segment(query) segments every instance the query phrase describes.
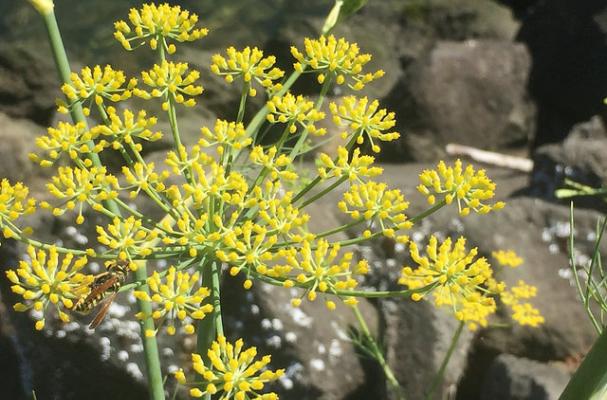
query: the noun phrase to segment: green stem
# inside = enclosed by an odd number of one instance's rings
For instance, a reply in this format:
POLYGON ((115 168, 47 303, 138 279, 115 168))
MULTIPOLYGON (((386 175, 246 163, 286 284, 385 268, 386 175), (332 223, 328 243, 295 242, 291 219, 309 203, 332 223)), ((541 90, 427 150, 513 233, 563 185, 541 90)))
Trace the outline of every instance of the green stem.
POLYGON ((211 300, 213 307, 213 314, 199 321, 197 328, 197 352, 201 355, 204 360, 207 360, 207 352, 210 348, 213 341, 219 336, 224 335, 221 313, 220 280, 220 265, 217 261, 208 259, 200 263, 200 270, 202 274, 202 286, 209 288, 211 292, 211 300))
POLYGON ((415 216, 410 219, 411 222, 415 224, 416 223, 420 222, 421 220, 437 211, 446 205, 446 200, 443 199, 430 208, 415 216))
MULTIPOLYGON (((320 92, 319 96, 316 101, 315 106, 315 110, 319 110, 322 106, 333 81, 333 75, 330 75, 324 82, 320 92)), ((305 143, 308 133, 308 129, 304 129, 295 145, 292 150, 289 157, 293 160, 299 155, 302 147, 305 143)))
POLYGON ((382 351, 374 338, 371 334, 365 320, 360 311, 357 305, 352 307, 352 308, 359 324, 359 326, 365 338, 366 342, 369 346, 369 353, 378 363, 381 367, 388 382, 391 388, 396 395, 398 400, 405 400, 405 396, 401 386, 390 367, 386 361, 382 351))
MULTIPOLYGON (((141 311, 147 316, 142 322, 141 335, 144 347, 150 393, 151 400, 164 400, 164 390, 157 344, 155 337, 146 337, 145 332, 148 329, 154 329, 154 324, 151 315, 151 304, 142 300, 138 300, 138 304, 141 311)), ((54 12, 51 12, 42 16, 47 30, 53 55, 60 78, 63 83, 70 83, 70 77, 71 71, 57 22, 54 12)), ((71 115, 74 122, 82 122, 86 124, 86 119, 82 111, 81 105, 77 103, 71 109, 71 115)), ((136 280, 143 280, 147 279, 147 273, 145 263, 141 264, 135 273, 136 280)), ((112 201, 107 201, 107 208, 115 214, 120 216, 120 210, 117 204, 112 201)), ((89 156, 95 166, 100 167, 101 163, 97 154, 92 153, 89 156)), ((147 286, 142 286, 141 290, 148 292, 147 286)), ((94 147, 91 142, 90 148, 94 147)))
POLYGON ((425 398, 427 400, 431 399, 433 394, 441 383, 443 379, 446 368, 455 349, 465 325, 464 321, 461 321, 451 341, 450 346, 442 362, 439 370, 433 380, 431 384, 427 394, 425 398))
POLYGON ((607 330, 604 330, 592 347, 560 396, 560 400, 577 400, 582 399, 595 400, 599 400, 607 398, 607 362, 604 355, 607 354, 607 330))
MULTIPOLYGON (((254 137, 261 125, 264 121, 268 113, 268 109, 266 105, 259 110, 252 119, 246 129, 246 137, 254 137)), ((292 73, 284 84, 280 91, 275 94, 277 96, 281 96, 285 94, 299 77, 303 73, 296 71, 292 73)), ((254 142, 257 143, 256 139, 254 142)))
POLYGON ((238 123, 242 122, 244 118, 245 108, 249 90, 250 88, 250 82, 248 82, 243 84, 240 101, 238 113, 236 122, 238 123))
POLYGON ((328 193, 332 191, 348 179, 346 176, 343 176, 337 180, 329 186, 324 189, 313 196, 307 199, 300 205, 300 209, 315 201, 324 196, 328 193))

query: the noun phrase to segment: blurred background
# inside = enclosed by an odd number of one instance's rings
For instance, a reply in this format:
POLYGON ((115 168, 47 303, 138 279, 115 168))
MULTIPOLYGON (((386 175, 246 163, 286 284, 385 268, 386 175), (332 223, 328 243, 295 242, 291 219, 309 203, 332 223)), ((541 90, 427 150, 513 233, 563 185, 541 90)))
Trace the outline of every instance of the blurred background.
MULTIPOLYGON (((401 139, 384 147, 378 158, 385 164, 385 180, 409 196, 412 212, 425 208, 415 191, 418 173, 442 159, 467 158, 468 151, 446 146, 456 144, 497 153, 489 163, 472 161, 498 183, 498 197, 508 202, 508 208, 491 216, 459 218, 456 212, 444 211, 412 229, 412 238, 422 244, 428 235, 456 236, 462 234, 485 256, 498 249, 515 249, 525 260, 524 266, 500 277, 513 284, 520 278, 539 287, 536 304, 547 320, 541 329, 511 327, 507 315, 500 316, 503 327, 466 334, 451 362, 439 398, 464 400, 489 399, 556 399, 580 360, 594 340, 594 332, 576 296, 565 247, 570 227, 568 202, 556 200, 554 193, 566 177, 597 187, 607 182, 607 132, 604 124, 607 90, 607 3, 603 0, 370 0, 366 6, 334 31, 373 55, 371 69, 384 68, 386 76, 363 91, 396 114, 401 139), (509 167, 497 166, 507 159, 509 167)), ((5 280, 0 278, 0 399, 26 399, 34 388, 38 399, 146 399, 138 324, 133 322, 127 295, 112 308, 109 319, 93 334, 78 323, 49 325, 44 334, 34 334, 28 317, 12 313, 13 298, 5 280)), ((273 355, 273 367, 287 368, 287 375, 275 388, 284 399, 389 399, 381 373, 355 351, 346 334, 354 319, 346 312, 333 313, 329 323, 323 305, 306 304, 298 314, 287 307, 289 294, 260 285, 243 294, 237 279, 224 282, 230 296, 224 299, 230 336, 243 336, 250 343, 273 355)), ((328 0, 193 0, 171 1, 199 15, 201 24, 210 30, 209 36, 193 45, 181 45, 175 57, 202 71, 203 94, 196 108, 178 114, 185 144, 196 143, 201 125, 213 126, 215 118, 235 119, 240 91, 209 72, 210 57, 228 47, 256 46, 277 57, 279 66, 290 72, 293 61, 288 48, 302 45, 304 36, 316 37, 333 2, 328 0)), ((42 21, 25 0, 0 0, 0 178, 25 181, 39 194, 49 173, 38 169, 27 158, 36 137, 63 117, 55 113, 55 100, 61 93, 42 21)), ((456 322, 427 304, 386 300, 361 304, 365 314, 386 348, 388 360, 411 399, 421 398, 448 345, 456 322)), ((73 70, 89 65, 109 63, 132 76, 153 63, 152 54, 145 49, 127 54, 113 38, 113 21, 126 18, 129 8, 142 4, 133 0, 55 0, 55 10, 73 70)), ((356 250, 377 267, 367 283, 390 289, 404 261, 404 249, 384 240, 356 250)), ((604 207, 596 201, 579 202, 575 232, 580 263, 586 262, 595 237, 594 226, 604 207)), ((44 215, 31 222, 41 236, 83 246, 95 233, 77 230, 65 220, 44 215)), ((167 374, 185 362, 194 345, 191 339, 178 336, 162 343, 163 363, 167 374)), ((329 227, 339 224, 334 197, 309 211, 329 227)), ((1 265, 14 265, 20 249, 8 244, 0 248, 1 265)), ((313 96, 320 88, 314 80, 303 80, 293 90, 313 96)), ((161 160, 169 139, 148 149, 147 158, 161 160)), ((246 109, 249 119, 265 100, 260 95, 246 109)))

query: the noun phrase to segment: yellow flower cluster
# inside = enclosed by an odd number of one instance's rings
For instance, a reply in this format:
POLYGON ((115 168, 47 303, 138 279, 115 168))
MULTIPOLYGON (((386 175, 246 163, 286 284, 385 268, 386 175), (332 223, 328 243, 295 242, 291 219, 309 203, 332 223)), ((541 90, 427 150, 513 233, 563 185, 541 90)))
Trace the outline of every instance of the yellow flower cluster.
MULTIPOLYGON (((354 256, 352 252, 347 252, 340 255, 341 248, 339 244, 330 244, 327 240, 321 239, 315 242, 308 240, 304 241, 299 249, 295 248, 279 252, 280 256, 286 259, 286 264, 274 267, 283 277, 288 278, 284 282, 284 287, 292 287, 295 281, 306 288, 308 300, 313 301, 317 298, 317 291, 321 293, 336 294, 340 291, 352 290, 357 287, 358 282, 353 276, 358 275, 364 275, 368 273, 369 267, 366 260, 360 260, 353 267, 352 263, 354 256)), ((357 304, 357 300, 353 297, 344 297, 344 303, 351 305, 357 304)), ((336 304, 327 297, 325 303, 328 309, 335 310, 336 304)), ((292 305, 298 307, 301 303, 301 298, 293 298, 292 305)))
POLYGON ((132 91, 137 86, 137 80, 132 77, 127 84, 125 75, 123 71, 115 70, 109 65, 102 67, 97 65, 92 68, 88 67, 83 67, 79 75, 73 72, 70 76, 71 83, 63 85, 61 89, 70 103, 66 104, 59 102, 59 111, 65 113, 75 104, 79 103, 85 106, 84 111, 87 116, 90 111, 89 107, 93 101, 100 106, 103 104, 104 98, 114 102, 125 100, 131 97, 132 91))
MULTIPOLYGON (((190 389, 190 396, 198 398, 208 395, 216 395, 217 400, 246 400, 250 399, 269 400, 278 400, 278 396, 274 393, 261 393, 267 383, 274 381, 284 375, 284 370, 280 369, 275 371, 265 369, 271 360, 271 356, 267 355, 256 361, 257 351, 255 347, 248 348, 243 350, 243 343, 242 339, 237 340, 234 344, 227 342, 225 336, 219 336, 208 351, 207 356, 209 361, 205 363, 199 354, 192 354, 192 367, 202 379, 202 383, 198 378, 189 384, 197 387, 190 389)), ((185 373, 181 369, 174 374, 180 384, 187 384, 185 373)))
POLYGON ((13 185, 6 179, 2 179, 0 183, 0 228, 2 228, 3 234, 6 238, 12 237, 16 234, 13 222, 24 215, 32 214, 35 210, 36 202, 33 198, 28 198, 29 190, 27 186, 19 182, 13 185))
POLYGON ((493 204, 486 203, 486 201, 494 197, 495 183, 487 177, 484 170, 475 171, 474 167, 470 165, 463 169, 462 162, 458 159, 455 163, 454 167, 447 166, 444 161, 440 161, 436 170, 424 170, 420 175, 420 184, 417 188, 419 192, 426 196, 429 204, 435 204, 439 195, 446 204, 450 204, 455 200, 457 202, 460 215, 465 216, 474 211, 481 214, 485 214, 493 210, 498 210, 504 207, 505 203, 500 201, 493 204))
MULTIPOLYGON (((343 212, 349 215, 355 220, 365 220, 372 224, 377 223, 383 234, 388 237, 395 238, 399 243, 404 243, 408 242, 408 236, 404 235, 395 236, 397 231, 408 229, 413 225, 404 213, 409 204, 404 198, 403 194, 397 189, 388 189, 386 184, 370 181, 364 183, 352 185, 347 192, 344 193, 343 200, 338 203, 338 208, 343 212)), ((369 237, 371 232, 367 230, 362 235, 369 237)))
POLYGON ((195 70, 188 71, 189 67, 188 63, 176 63, 163 60, 160 65, 155 64, 151 70, 142 72, 142 79, 145 84, 152 88, 151 92, 137 88, 133 89, 133 94, 144 99, 157 98, 161 97, 164 99, 163 106, 163 110, 168 110, 169 103, 169 99, 173 99, 178 103, 190 107, 194 106, 197 102, 192 97, 200 95, 203 91, 203 87, 195 84, 200 75, 199 71, 195 70), (191 96, 186 101, 186 96, 191 96))
POLYGON ((45 318, 44 313, 50 304, 57 309, 59 317, 64 322, 69 321, 69 316, 64 310, 69 310, 73 305, 75 300, 85 293, 88 285, 92 280, 92 276, 85 275, 80 272, 87 263, 87 257, 76 258, 71 254, 66 254, 60 262, 56 247, 51 247, 47 254, 44 250, 36 250, 30 245, 27 250, 30 261, 20 261, 18 269, 6 271, 7 278, 13 283, 11 288, 14 293, 22 296, 26 303, 15 303, 14 310, 21 312, 33 309, 39 312, 40 317, 34 326, 38 330, 42 330, 45 325, 45 318))
POLYGON ((394 127, 396 123, 394 112, 389 112, 385 109, 379 109, 379 103, 376 99, 370 103, 366 97, 359 99, 354 96, 348 96, 343 98, 341 104, 334 103, 330 103, 329 107, 333 117, 333 121, 339 126, 346 124, 353 132, 349 133, 346 131, 342 133, 342 138, 346 139, 348 136, 353 135, 353 139, 359 144, 363 144, 366 135, 373 151, 377 153, 380 152, 380 147, 372 140, 375 138, 381 141, 392 141, 398 139, 401 135, 397 132, 385 132, 394 127))
POLYGON ((99 153, 107 146, 107 142, 102 140, 93 145, 92 141, 97 137, 96 133, 86 129, 86 125, 82 122, 75 124, 59 122, 56 128, 49 127, 47 131, 47 135, 36 138, 36 145, 41 149, 47 153, 48 157, 44 157, 36 154, 30 154, 30 159, 34 162, 38 163, 43 167, 47 167, 51 166, 59 159, 62 154, 67 154, 72 160, 77 161, 81 160, 87 168, 93 165, 90 159, 86 158, 89 153, 99 153))
POLYGON ((277 156, 279 150, 274 146, 270 147, 265 153, 262 146, 255 146, 251 151, 249 157, 253 163, 264 167, 266 170, 270 172, 270 176, 272 180, 281 179, 289 181, 295 181, 298 177, 297 173, 288 169, 292 162, 292 160, 285 154, 281 154, 277 156))
MULTIPOLYGON (((168 324, 166 328, 168 334, 173 336, 176 332, 175 321, 177 320, 185 324, 183 328, 187 334, 195 333, 195 326, 185 319, 188 317, 195 320, 201 320, 214 309, 211 304, 202 304, 210 294, 209 288, 203 287, 194 290, 200 279, 200 274, 196 272, 191 274, 181 271, 177 271, 175 267, 171 266, 164 280, 156 270, 147 280, 151 295, 144 291, 134 291, 134 296, 139 299, 153 303, 155 309, 152 314, 152 318, 168 324)), ((154 331, 145 333, 147 335, 155 335, 154 331)), ((138 314, 139 319, 146 316, 138 314)))
POLYGON ((134 146, 135 150, 139 152, 142 150, 142 145, 135 142, 135 138, 141 140, 152 142, 162 139, 162 133, 158 131, 153 132, 149 129, 157 123, 157 118, 153 117, 147 118, 147 113, 142 110, 135 115, 132 111, 125 109, 122 118, 118 113, 114 107, 108 107, 107 112, 107 124, 99 125, 91 129, 91 133, 95 136, 103 135, 108 137, 111 142, 113 148, 117 150, 125 144, 129 146, 134 146))
POLYGON ((422 257, 416 244, 410 242, 410 254, 413 261, 417 264, 416 268, 405 266, 402 270, 399 284, 405 285, 412 289, 420 289, 427 288, 427 290, 414 293, 412 297, 416 302, 431 292, 437 307, 447 306, 453 310, 458 320, 468 322, 471 328, 475 328, 477 324, 481 326, 486 326, 488 317, 496 311, 496 302, 481 285, 489 283, 492 278, 492 270, 485 258, 477 258, 477 248, 467 251, 465 238, 461 237, 453 244, 449 237, 439 245, 438 239, 432 235, 426 249, 426 255, 422 257))
MULTIPOLYGON (((229 47, 226 52, 227 54, 227 59, 219 54, 215 54, 212 58, 211 71, 216 74, 225 77, 225 80, 229 83, 233 82, 235 78, 240 78, 247 84, 254 80, 271 93, 279 90, 283 87, 280 83, 274 82, 284 76, 284 72, 277 67, 273 67, 276 61, 274 56, 263 57, 263 52, 256 47, 252 49, 247 47, 241 51, 237 51, 234 47, 229 47)), ((249 87, 249 95, 256 96, 256 91, 253 87, 249 87)))
MULTIPOLYGON (((47 185, 48 192, 61 201, 61 206, 53 208, 53 214, 57 216, 62 215, 65 211, 74 209, 78 205, 78 215, 76 219, 76 223, 81 224, 85 221, 82 213, 84 204, 87 203, 97 210, 103 207, 102 202, 117 198, 119 186, 117 178, 112 175, 108 174, 105 167, 98 168, 94 167, 89 169, 83 168, 59 167, 57 175, 51 178, 51 181, 47 185)), ((42 202, 41 207, 49 209, 53 207, 46 202, 42 202)))
POLYGON ((269 112, 266 119, 271 123, 284 123, 289 124, 290 133, 295 133, 297 130, 297 124, 299 124, 311 134, 319 136, 326 134, 326 129, 322 128, 316 128, 315 123, 325 118, 324 113, 315 109, 313 102, 308 100, 302 95, 295 96, 290 93, 280 96, 274 96, 267 104, 269 112))
POLYGON ((155 164, 151 162, 147 163, 143 163, 137 162, 130 168, 125 165, 122 169, 126 182, 130 184, 130 186, 126 186, 122 189, 135 189, 130 192, 130 197, 135 198, 141 190, 147 191, 151 187, 156 190, 161 191, 165 189, 165 185, 161 182, 169 176, 169 171, 164 171, 159 174, 154 171, 155 164))
POLYGON ((525 261, 521 257, 516 254, 513 250, 500 250, 498 251, 493 251, 492 254, 493 257, 500 265, 515 268, 521 265, 525 261))
POLYGON ((318 81, 322 84, 328 78, 335 78, 335 82, 339 85, 344 84, 348 79, 348 86, 354 90, 361 90, 368 83, 383 76, 385 71, 379 70, 373 73, 363 73, 363 68, 371 59, 371 54, 360 54, 360 50, 357 44, 351 44, 341 37, 338 41, 332 34, 328 37, 322 36, 317 40, 310 39, 308 38, 304 39, 304 53, 300 52, 295 46, 291 47, 291 53, 297 61, 294 65, 295 70, 302 72, 305 68, 310 68, 315 71, 319 71, 318 81))
POLYGON ((128 15, 131 25, 122 20, 115 22, 114 26, 116 30, 114 36, 123 46, 127 50, 134 48, 131 42, 135 42, 135 47, 139 47, 147 42, 152 49, 157 49, 159 43, 170 55, 176 51, 175 45, 167 43, 167 38, 180 42, 194 41, 207 35, 209 31, 205 28, 196 28, 198 16, 178 6, 171 6, 165 3, 159 5, 153 4, 146 4, 139 10, 132 8, 128 15))
MULTIPOLYGON (((152 253, 151 249, 147 247, 147 243, 154 240, 158 235, 158 231, 154 229, 150 230, 142 226, 142 221, 132 216, 121 219, 117 217, 113 219, 113 223, 107 226, 107 230, 101 226, 97 226, 98 241, 102 244, 107 246, 111 249, 118 251, 118 258, 123 261, 131 260, 132 256, 144 257, 152 253)), ((130 263, 130 268, 136 268, 137 263, 130 263)))
POLYGON ((337 178, 345 177, 351 181, 361 181, 361 178, 368 178, 377 176, 383 174, 383 168, 374 166, 374 157, 361 154, 360 148, 356 148, 351 155, 345 147, 339 146, 337 150, 337 156, 335 160, 325 153, 321 153, 318 157, 317 162, 319 175, 322 179, 337 178))
POLYGON ((216 145, 217 152, 221 155, 224 154, 226 147, 231 151, 232 150, 239 151, 248 146, 252 143, 252 138, 247 137, 245 129, 242 123, 230 122, 217 118, 213 132, 207 127, 200 128, 203 138, 199 140, 198 144, 203 147, 208 147, 216 145))
POLYGON ((520 280, 517 285, 513 287, 509 290, 505 290, 500 293, 500 300, 512 310, 512 319, 513 319, 523 326, 537 327, 545 322, 544 317, 540 314, 539 310, 534 307, 529 303, 525 302, 521 302, 521 300, 526 300, 535 297, 537 293, 537 288, 527 284, 524 281, 520 280))

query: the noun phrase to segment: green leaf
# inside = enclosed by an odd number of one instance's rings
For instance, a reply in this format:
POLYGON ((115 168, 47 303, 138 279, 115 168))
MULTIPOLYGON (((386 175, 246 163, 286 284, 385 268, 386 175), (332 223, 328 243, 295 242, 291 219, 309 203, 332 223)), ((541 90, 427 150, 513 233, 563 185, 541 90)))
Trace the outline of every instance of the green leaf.
POLYGON ((366 4, 368 0, 335 0, 335 4, 326 19, 322 29, 322 35, 327 35, 335 27, 337 23, 343 20, 356 12, 366 4))

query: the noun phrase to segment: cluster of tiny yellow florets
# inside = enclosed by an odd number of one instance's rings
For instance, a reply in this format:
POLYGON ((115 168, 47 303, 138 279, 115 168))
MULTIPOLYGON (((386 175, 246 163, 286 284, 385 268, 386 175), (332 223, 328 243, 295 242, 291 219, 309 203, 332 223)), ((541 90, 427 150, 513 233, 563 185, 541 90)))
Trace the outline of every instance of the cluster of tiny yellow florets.
POLYGON ((196 28, 199 16, 186 10, 182 10, 180 6, 170 6, 167 2, 160 5, 152 4, 144 4, 140 11, 132 7, 129 13, 130 25, 122 20, 116 22, 114 26, 116 30, 114 36, 123 46, 127 51, 143 45, 147 42, 152 49, 157 49, 159 44, 171 55, 176 51, 176 46, 167 40, 174 40, 180 42, 194 41, 207 35, 208 31, 206 28, 196 28))
MULTIPOLYGON (((389 189, 385 183, 379 183, 372 181, 363 183, 352 185, 347 192, 344 193, 343 200, 338 203, 338 208, 343 212, 349 215, 355 220, 367 221, 371 224, 376 223, 379 227, 384 235, 388 237, 395 238, 402 243, 408 242, 408 236, 404 235, 395 236, 398 231, 409 229, 412 225, 404 213, 409 204, 398 189, 389 189)), ((371 236, 371 231, 367 230, 362 234, 365 236, 371 236)))
POLYGON ((372 58, 370 54, 360 54, 360 50, 357 44, 347 42, 344 38, 336 39, 332 34, 328 37, 322 36, 317 40, 306 38, 304 41, 304 52, 299 51, 295 46, 291 47, 291 53, 297 61, 294 65, 295 70, 301 72, 308 68, 313 70, 319 73, 318 78, 319 83, 324 83, 327 78, 335 79, 335 83, 339 85, 343 84, 347 82, 349 87, 354 90, 361 90, 368 83, 383 76, 385 71, 379 70, 373 73, 364 73, 363 68, 372 58))
POLYGON ((357 144, 363 144, 366 136, 370 144, 373 151, 377 153, 380 152, 380 147, 374 142, 373 138, 383 141, 392 141, 398 139, 401 135, 397 132, 384 132, 393 128, 396 123, 395 117, 393 112, 389 112, 385 109, 379 109, 379 103, 376 99, 370 103, 366 97, 359 99, 354 96, 349 96, 342 99, 341 104, 334 103, 330 103, 330 110, 333 116, 333 121, 339 126, 346 125, 352 132, 345 131, 341 134, 344 139, 351 135, 357 144))
POLYGON ((289 124, 290 133, 296 133, 298 124, 312 134, 319 136, 326 134, 326 129, 322 128, 316 128, 315 123, 325 118, 324 113, 316 109, 313 102, 308 100, 302 95, 295 96, 290 93, 280 96, 274 96, 267 104, 269 112, 266 119, 271 123, 282 123, 289 124))
MULTIPOLYGON (((118 258, 123 261, 130 260, 135 256, 140 258, 149 255, 152 251, 145 245, 153 241, 159 235, 156 229, 149 229, 143 226, 141 220, 131 216, 127 218, 114 218, 112 223, 105 228, 97 225, 98 242, 118 252, 118 258)), ((137 268, 135 263, 131 263, 130 266, 137 268)))
POLYGON ((249 95, 256 96, 256 90, 249 84, 253 79, 270 92, 276 92, 282 88, 282 84, 276 81, 284 76, 284 72, 277 67, 273 67, 276 61, 274 56, 264 57, 263 52, 256 47, 252 49, 248 46, 241 51, 237 51, 234 47, 229 47, 226 51, 227 55, 227 59, 219 54, 215 54, 212 58, 211 71, 216 74, 225 78, 226 82, 230 83, 238 78, 242 79, 245 84, 249 85, 249 95))
POLYGON ((425 255, 421 255, 415 242, 410 244, 410 255, 417 267, 404 266, 399 283, 407 286, 413 290, 412 298, 416 301, 431 293, 437 307, 446 305, 453 310, 457 319, 468 323, 470 329, 475 330, 478 326, 487 327, 489 317, 496 312, 496 296, 512 310, 512 319, 523 325, 536 327, 545 322, 539 311, 529 303, 520 301, 535 297, 537 291, 535 287, 519 281, 518 285, 508 289, 505 283, 495 280, 492 269, 485 258, 477 258, 477 249, 466 250, 466 240, 461 236, 454 245, 449 237, 440 244, 435 236, 431 236, 425 255))
POLYGON ((207 356, 208 361, 205 362, 199 354, 192 354, 192 368, 200 377, 187 382, 183 369, 178 371, 174 375, 180 384, 186 384, 196 386, 189 391, 191 397, 198 398, 208 395, 213 395, 219 400, 226 400, 230 399, 239 400, 277 400, 278 396, 274 393, 260 394, 266 384, 276 380, 285 374, 283 369, 273 371, 266 369, 271 360, 271 356, 267 355, 256 361, 257 351, 255 347, 244 349, 242 339, 237 340, 234 344, 227 342, 225 336, 219 336, 208 351, 207 356))
POLYGON ((492 271, 491 267, 485 258, 477 258, 477 248, 467 251, 465 238, 460 237, 454 245, 449 237, 439 245, 438 239, 432 235, 426 249, 426 255, 421 255, 417 246, 414 242, 410 243, 410 255, 417 267, 413 268, 408 266, 404 266, 399 283, 405 285, 414 290, 425 289, 415 293, 411 296, 416 301, 421 299, 427 294, 431 292, 437 307, 448 306, 453 309, 458 320, 468 322, 472 328, 477 325, 486 326, 488 317, 496 311, 496 303, 483 287, 492 277, 492 271))
POLYGON ((485 214, 493 210, 498 210, 504 207, 506 203, 498 202, 491 204, 485 202, 494 197, 495 183, 487 177, 484 170, 475 171, 473 166, 469 165, 464 169, 460 160, 456 160, 454 167, 447 166, 442 160, 439 163, 436 170, 424 170, 420 175, 420 185, 417 186, 418 191, 426 196, 429 204, 435 204, 437 200, 437 196, 442 198, 441 200, 449 204, 456 200, 460 215, 465 216, 474 211, 481 214, 485 214))
MULTIPOLYGON (((178 271, 172 265, 164 278, 156 271, 146 280, 152 296, 144 291, 134 291, 134 296, 139 299, 153 303, 155 309, 151 315, 153 319, 160 320, 162 324, 166 324, 166 331, 170 336, 176 333, 175 320, 183 324, 184 333, 191 334, 196 331, 190 320, 200 320, 213 310, 212 304, 202 304, 210 294, 209 288, 203 287, 194 288, 199 284, 200 276, 198 272, 191 274, 182 271, 178 271)), ((149 331, 145 334, 152 337, 157 332, 149 331)), ((139 314, 140 318, 146 316, 139 314)))
POLYGON ((33 309, 39 312, 35 326, 36 330, 43 330, 45 323, 45 311, 51 304, 57 311, 60 319, 65 322, 70 320, 69 315, 64 311, 72 308, 74 301, 86 292, 87 286, 91 281, 92 276, 83 274, 80 272, 87 263, 87 257, 76 258, 71 254, 65 254, 61 261, 56 248, 51 246, 48 252, 41 250, 36 251, 31 245, 27 250, 30 261, 20 261, 18 268, 14 270, 10 269, 6 272, 7 277, 13 284, 11 288, 14 293, 21 295, 28 304, 16 303, 14 309, 21 312, 33 309))
POLYGON ((360 181, 364 178, 371 178, 382 174, 383 170, 381 167, 374 166, 374 157, 366 155, 361 155, 360 148, 355 148, 351 155, 345 147, 339 146, 337 150, 337 156, 334 161, 326 152, 319 155, 317 160, 319 176, 323 179, 334 178, 340 178, 344 177, 351 181, 360 181))
POLYGON ((523 281, 518 281, 517 285, 500 293, 500 300, 512 310, 512 319, 513 319, 523 326, 525 325, 533 327, 537 327, 545 322, 544 317, 539 313, 541 312, 528 302, 521 302, 521 300, 526 300, 535 297, 537 293, 537 287, 527 284, 523 281))
POLYGON ((105 167, 98 168, 94 167, 89 169, 85 168, 59 167, 57 175, 51 178, 51 181, 47 184, 47 188, 50 194, 61 201, 61 206, 53 207, 47 202, 42 202, 41 207, 48 209, 53 209, 53 214, 57 216, 62 215, 65 211, 72 210, 78 207, 78 215, 76 219, 76 223, 81 224, 84 222, 83 209, 84 204, 88 204, 96 210, 102 210, 104 201, 115 199, 118 197, 118 191, 119 186, 117 178, 107 173, 105 167))
POLYGON ((521 265, 525 261, 521 257, 516 254, 513 250, 499 250, 492 252, 492 256, 500 265, 515 268, 521 265))
POLYGON ((32 214, 35 210, 36 202, 34 199, 28 197, 30 191, 26 186, 19 182, 13 185, 6 179, 2 179, 0 183, 0 224, 4 237, 9 238, 13 237, 17 228, 12 223, 24 215, 32 214))
POLYGON ((265 151, 262 146, 255 146, 251 151, 249 158, 255 164, 261 166, 270 172, 271 179, 275 180, 279 178, 284 180, 291 181, 296 179, 299 177, 295 172, 288 169, 292 162, 291 158, 284 154, 278 154, 278 150, 274 145, 265 151))
POLYGON ((153 97, 158 98, 162 97, 164 99, 163 106, 163 110, 168 110, 169 104, 169 98, 180 104, 191 107, 197 103, 193 97, 200 95, 203 91, 203 86, 194 84, 200 77, 199 71, 195 70, 189 70, 189 65, 186 63, 176 63, 163 60, 160 65, 155 64, 151 70, 142 72, 142 82, 152 88, 151 91, 135 88, 132 93, 144 99, 149 99, 153 97), (190 98, 185 99, 188 95, 190 98))
POLYGON ((206 127, 201 128, 201 131, 203 138, 199 140, 198 144, 203 147, 216 146, 217 152, 222 156, 227 148, 237 151, 241 151, 252 143, 252 138, 247 137, 245 129, 243 124, 217 119, 213 131, 206 127))
POLYGON ((99 134, 87 129, 86 125, 82 122, 76 124, 72 124, 64 122, 59 122, 56 128, 49 127, 47 135, 36 138, 36 145, 46 153, 46 156, 30 153, 30 159, 35 162, 39 163, 42 167, 47 167, 51 166, 60 158, 62 154, 67 154, 72 161, 76 162, 81 161, 83 165, 88 167, 92 166, 91 160, 86 157, 91 153, 99 153, 109 144, 102 140, 94 144, 93 141, 99 134))
POLYGON ((136 142, 135 139, 152 142, 162 139, 162 133, 158 131, 154 132, 149 129, 157 123, 157 117, 147 117, 147 113, 142 110, 135 115, 132 111, 125 109, 121 117, 114 107, 107 107, 107 124, 99 125, 91 129, 91 133, 96 137, 100 135, 106 136, 115 150, 119 149, 124 146, 135 146, 135 150, 139 152, 142 150, 142 144, 136 142))
POLYGON ((131 97, 132 91, 137 86, 137 80, 133 78, 126 82, 126 77, 123 71, 115 70, 109 65, 102 67, 97 65, 92 68, 88 67, 84 67, 79 74, 73 72, 70 76, 71 83, 64 84, 61 89, 70 103, 59 102, 59 112, 66 113, 74 104, 78 103, 84 106, 84 112, 87 116, 90 111, 90 107, 93 102, 98 106, 102 105, 105 99, 115 102, 126 100, 131 97))
MULTIPOLYGON (((353 252, 347 252, 340 255, 341 246, 337 244, 330 244, 327 240, 321 239, 315 242, 304 241, 301 248, 278 252, 286 261, 284 265, 279 265, 273 269, 285 278, 284 286, 288 288, 294 286, 295 282, 305 286, 308 300, 313 301, 317 298, 317 293, 338 295, 344 299, 344 303, 351 305, 357 304, 357 300, 353 297, 345 296, 339 292, 356 289, 358 282, 353 276, 368 274, 369 267, 366 260, 361 260, 353 264, 353 252)), ((335 303, 328 298, 324 301, 328 309, 333 310, 337 307, 335 303)), ((293 306, 299 306, 302 298, 295 298, 291 301, 293 306)))

